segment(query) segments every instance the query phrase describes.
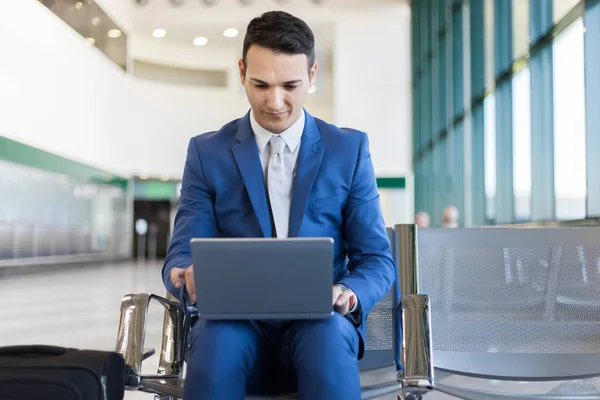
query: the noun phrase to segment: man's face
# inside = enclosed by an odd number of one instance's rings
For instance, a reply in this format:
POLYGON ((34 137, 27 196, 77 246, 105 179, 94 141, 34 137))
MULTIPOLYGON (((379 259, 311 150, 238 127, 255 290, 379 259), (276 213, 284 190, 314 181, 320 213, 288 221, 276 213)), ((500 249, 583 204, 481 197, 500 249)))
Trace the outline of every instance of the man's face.
POLYGON ((295 123, 299 117, 311 84, 314 80, 318 66, 316 62, 308 73, 307 67, 308 61, 305 54, 293 54, 276 53, 268 49, 253 44, 249 49, 246 56, 246 69, 240 59, 239 64, 241 82, 244 87, 256 121, 264 128, 273 133, 281 133, 295 123))

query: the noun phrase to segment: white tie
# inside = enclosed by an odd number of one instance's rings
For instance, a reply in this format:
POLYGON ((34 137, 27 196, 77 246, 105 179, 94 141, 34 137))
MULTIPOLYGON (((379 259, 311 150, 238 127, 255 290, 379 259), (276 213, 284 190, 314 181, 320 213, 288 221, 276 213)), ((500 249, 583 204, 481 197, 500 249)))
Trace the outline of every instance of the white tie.
POLYGON ((271 208, 276 231, 278 238, 284 238, 288 237, 288 231, 292 180, 284 165, 283 154, 286 144, 283 138, 278 135, 273 135, 270 140, 271 146, 271 154, 268 166, 267 176, 268 182, 268 190, 271 208))

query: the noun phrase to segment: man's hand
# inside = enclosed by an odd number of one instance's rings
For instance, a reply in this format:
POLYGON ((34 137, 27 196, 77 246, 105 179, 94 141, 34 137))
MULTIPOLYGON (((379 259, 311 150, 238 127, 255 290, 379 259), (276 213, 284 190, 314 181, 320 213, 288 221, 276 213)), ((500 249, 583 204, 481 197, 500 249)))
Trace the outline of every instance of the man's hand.
POLYGON ((171 280, 175 288, 179 289, 184 284, 185 284, 189 296, 192 303, 196 303, 196 291, 194 281, 194 277, 193 264, 187 268, 172 268, 171 272, 171 280))
POLYGON ((356 301, 356 295, 350 290, 342 290, 342 287, 339 285, 333 285, 333 306, 335 311, 342 315, 346 314, 353 308, 356 301))

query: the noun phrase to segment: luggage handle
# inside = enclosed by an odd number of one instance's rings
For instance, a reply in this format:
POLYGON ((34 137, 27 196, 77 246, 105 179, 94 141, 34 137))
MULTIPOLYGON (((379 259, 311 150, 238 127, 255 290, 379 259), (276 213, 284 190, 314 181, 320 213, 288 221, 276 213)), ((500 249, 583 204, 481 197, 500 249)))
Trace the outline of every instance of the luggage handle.
POLYGON ((53 355, 57 356, 66 353, 67 349, 63 347, 47 345, 16 345, 12 346, 0 347, 0 356, 22 356, 26 355, 35 356, 40 356, 53 355))

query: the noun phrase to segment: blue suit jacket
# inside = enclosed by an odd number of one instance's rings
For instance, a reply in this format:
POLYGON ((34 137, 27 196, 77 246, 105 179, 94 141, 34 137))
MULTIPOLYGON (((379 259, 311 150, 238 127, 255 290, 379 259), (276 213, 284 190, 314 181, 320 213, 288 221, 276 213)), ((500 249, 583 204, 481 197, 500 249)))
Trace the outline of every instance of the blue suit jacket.
MULTIPOLYGON (((357 296, 361 310, 361 319, 357 327, 361 339, 360 358, 363 354, 366 317, 375 304, 387 293, 396 279, 389 241, 382 215, 377 187, 366 133, 350 129, 342 129, 306 114, 305 126, 301 140, 290 208, 289 237, 330 237, 334 239, 334 281, 348 286, 357 296)), ((273 237, 266 189, 258 151, 248 114, 242 118, 228 123, 218 131, 203 134, 192 138, 189 144, 183 176, 179 207, 175 218, 174 233, 163 269, 163 280, 168 291, 177 297, 180 292, 170 282, 170 271, 173 267, 186 268, 192 264, 189 242, 191 238, 206 237, 273 237)))

